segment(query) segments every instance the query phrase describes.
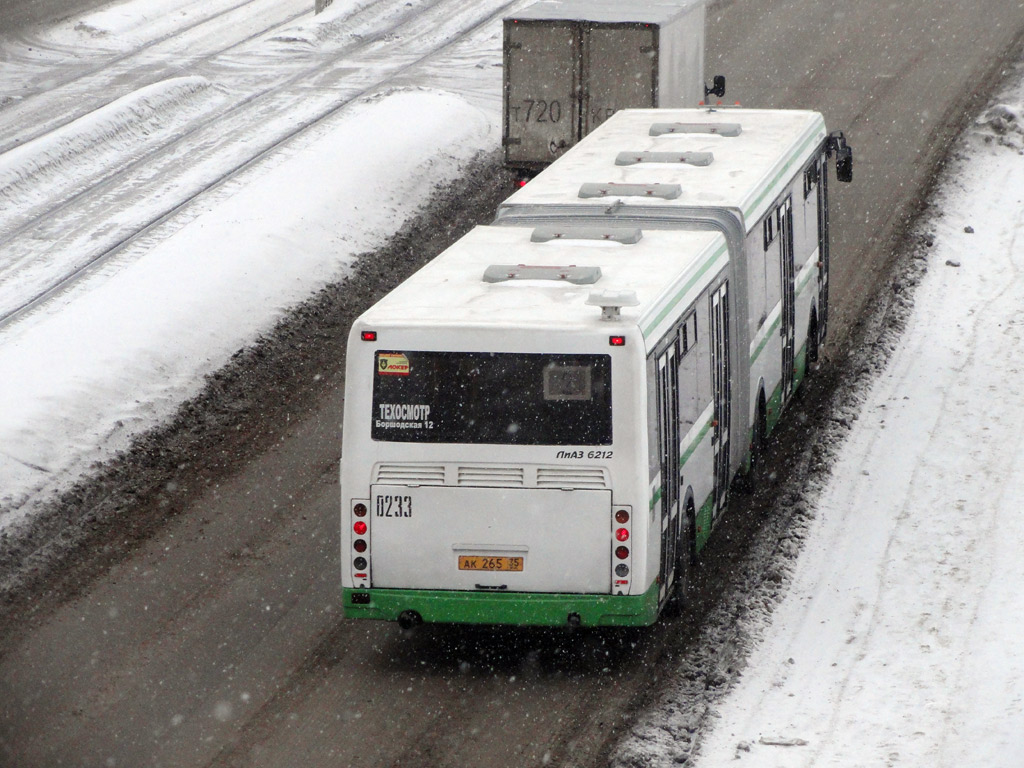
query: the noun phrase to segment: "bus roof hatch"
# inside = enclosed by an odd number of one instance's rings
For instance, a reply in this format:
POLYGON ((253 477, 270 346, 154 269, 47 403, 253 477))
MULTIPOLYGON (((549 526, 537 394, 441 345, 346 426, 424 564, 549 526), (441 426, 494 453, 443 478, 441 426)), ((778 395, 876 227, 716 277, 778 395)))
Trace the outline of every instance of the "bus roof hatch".
POLYGON ((667 134, 709 134, 727 137, 737 137, 742 133, 742 126, 738 123, 656 123, 650 126, 649 136, 659 136, 667 134))
POLYGON ((532 232, 531 241, 543 243, 555 240, 586 240, 611 241, 626 245, 637 244, 642 238, 642 232, 641 228, 615 227, 575 226, 549 226, 536 227, 532 232))
POLYGON ((637 152, 620 152, 616 158, 615 165, 622 166, 646 163, 686 164, 696 166, 708 166, 714 161, 713 153, 700 151, 692 152, 639 151, 637 152))
POLYGON ((489 283, 494 283, 515 280, 546 280, 563 281, 579 285, 596 283, 601 277, 601 268, 594 266, 542 266, 520 265, 491 265, 484 270, 483 281, 489 283))
POLYGON ((608 183, 586 183, 582 184, 578 193, 580 198, 613 197, 652 197, 670 200, 677 198, 682 194, 682 187, 678 184, 655 183, 651 184, 625 184, 610 182, 608 183))

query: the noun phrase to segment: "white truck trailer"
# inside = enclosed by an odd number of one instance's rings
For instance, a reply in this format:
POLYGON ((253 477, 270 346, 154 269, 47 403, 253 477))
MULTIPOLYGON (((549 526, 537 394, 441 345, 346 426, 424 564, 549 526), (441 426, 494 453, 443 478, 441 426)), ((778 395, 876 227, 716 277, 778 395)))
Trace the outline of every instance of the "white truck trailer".
MULTIPOLYGON (((506 164, 528 176, 540 171, 619 109, 649 107, 695 107, 705 98, 704 69, 705 0, 655 0, 646 3, 633 0, 543 0, 504 20, 504 117, 503 140, 506 164)), ((716 95, 724 94, 724 78, 716 78, 716 95)))

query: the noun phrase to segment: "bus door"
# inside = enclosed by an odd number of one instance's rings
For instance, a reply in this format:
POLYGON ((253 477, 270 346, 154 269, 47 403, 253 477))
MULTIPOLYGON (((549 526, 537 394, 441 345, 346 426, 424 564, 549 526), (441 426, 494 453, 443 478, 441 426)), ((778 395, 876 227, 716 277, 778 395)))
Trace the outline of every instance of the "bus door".
POLYGON ((660 599, 665 599, 675 578, 676 548, 679 537, 680 474, 679 363, 679 345, 677 337, 657 358, 657 398, 658 402, 660 474, 661 478, 661 530, 660 599))
POLYGON ((818 333, 819 341, 825 340, 827 327, 829 290, 828 286, 829 274, 829 227, 827 183, 828 175, 824 157, 820 157, 816 162, 818 167, 817 204, 819 259, 819 265, 818 286, 819 290, 818 311, 818 333))
POLYGON ((795 346, 795 289, 794 266, 793 227, 792 198, 788 198, 777 208, 780 249, 782 305, 781 309, 780 332, 782 339, 782 370, 783 402, 788 401, 793 389, 795 346))
POLYGON ((714 488, 716 513, 725 508, 729 481, 729 467, 731 395, 729 347, 729 307, 728 284, 727 280, 710 296, 710 329, 711 373, 713 404, 713 425, 712 442, 714 461, 714 488))

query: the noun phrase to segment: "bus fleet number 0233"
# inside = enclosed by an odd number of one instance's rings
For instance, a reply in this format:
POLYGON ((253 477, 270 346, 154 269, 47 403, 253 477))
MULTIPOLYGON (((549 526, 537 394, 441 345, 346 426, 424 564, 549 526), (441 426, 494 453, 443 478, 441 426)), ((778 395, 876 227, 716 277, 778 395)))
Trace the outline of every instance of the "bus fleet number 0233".
POLYGON ((376 498, 376 517, 408 518, 412 516, 412 500, 410 495, 381 495, 376 498))

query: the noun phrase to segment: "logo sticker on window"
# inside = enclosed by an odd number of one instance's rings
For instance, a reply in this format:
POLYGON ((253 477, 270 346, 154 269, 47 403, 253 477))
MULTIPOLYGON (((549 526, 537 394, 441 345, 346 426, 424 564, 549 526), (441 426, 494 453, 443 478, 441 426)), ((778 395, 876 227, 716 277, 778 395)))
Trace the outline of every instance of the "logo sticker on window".
POLYGON ((591 372, 591 366, 569 365, 559 365, 551 364, 544 368, 543 373, 544 399, 550 401, 577 401, 588 400, 592 399, 591 372))
POLYGON ((410 366, 408 358, 404 354, 398 353, 379 353, 377 357, 377 367, 378 375, 393 375, 408 376, 410 372, 410 366))

